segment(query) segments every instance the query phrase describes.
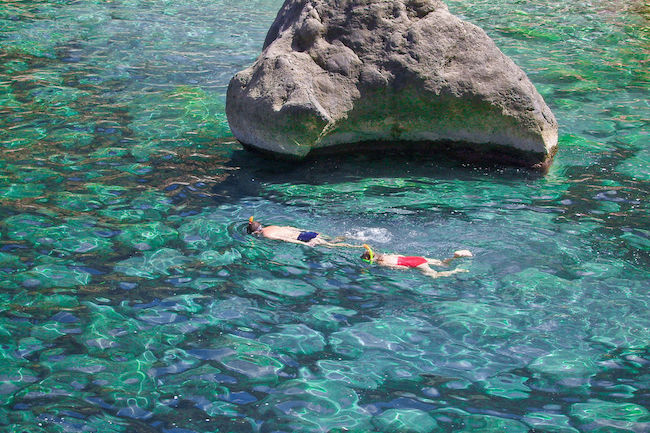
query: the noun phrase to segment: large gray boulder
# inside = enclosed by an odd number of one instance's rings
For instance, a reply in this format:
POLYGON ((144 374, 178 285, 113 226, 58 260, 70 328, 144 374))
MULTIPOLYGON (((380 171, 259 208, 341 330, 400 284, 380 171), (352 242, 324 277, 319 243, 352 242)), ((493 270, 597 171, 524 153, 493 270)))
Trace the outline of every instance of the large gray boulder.
POLYGON ((281 156, 301 158, 318 152, 414 148, 431 152, 450 151, 472 159, 481 154, 501 162, 547 167, 556 151, 558 127, 554 116, 524 72, 499 50, 483 30, 452 15, 441 0, 286 0, 269 31, 261 54, 254 64, 233 77, 228 88, 226 110, 232 132, 245 146, 281 156))

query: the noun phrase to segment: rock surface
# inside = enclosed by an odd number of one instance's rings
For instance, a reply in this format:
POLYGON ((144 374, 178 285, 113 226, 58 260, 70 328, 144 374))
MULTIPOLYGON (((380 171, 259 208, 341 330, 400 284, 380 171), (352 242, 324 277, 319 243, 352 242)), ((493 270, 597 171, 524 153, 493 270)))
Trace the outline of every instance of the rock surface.
POLYGON ((410 148, 414 143, 430 152, 445 150, 473 159, 479 154, 504 163, 548 167, 557 148, 557 123, 552 113, 523 71, 501 52, 483 30, 452 15, 441 0, 286 0, 267 35, 261 55, 253 65, 235 75, 228 88, 226 111, 232 132, 245 146, 281 156, 300 158, 319 152, 410 148))

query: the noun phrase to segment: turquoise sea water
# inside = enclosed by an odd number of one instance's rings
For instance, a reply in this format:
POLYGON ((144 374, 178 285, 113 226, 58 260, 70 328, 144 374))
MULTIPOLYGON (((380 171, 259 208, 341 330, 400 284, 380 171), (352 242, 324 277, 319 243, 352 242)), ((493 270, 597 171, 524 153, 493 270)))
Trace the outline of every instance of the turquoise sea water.
POLYGON ((650 263, 649 10, 646 2, 480 0, 447 2, 452 12, 480 26, 529 74, 560 122, 560 151, 545 177, 514 169, 474 168, 452 161, 418 157, 338 159, 300 165, 274 163, 244 152, 230 137, 224 111, 225 89, 231 76, 254 61, 281 1, 179 0, 4 0, 0 8, 0 431, 7 432, 508 432, 650 432, 650 263), (245 222, 251 214, 264 223, 289 224, 372 244, 377 250, 442 258, 463 247, 476 255, 457 264, 471 272, 435 281, 418 273, 369 266, 358 259, 359 250, 315 249, 245 236, 245 222))

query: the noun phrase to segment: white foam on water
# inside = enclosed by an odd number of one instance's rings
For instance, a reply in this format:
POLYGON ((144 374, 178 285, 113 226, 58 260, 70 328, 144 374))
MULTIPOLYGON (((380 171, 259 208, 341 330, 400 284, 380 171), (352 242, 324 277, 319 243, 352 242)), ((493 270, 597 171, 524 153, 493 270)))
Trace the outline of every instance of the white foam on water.
POLYGON ((361 241, 365 241, 384 244, 389 242, 393 239, 393 235, 389 230, 385 228, 371 227, 363 228, 350 230, 345 232, 345 236, 348 238, 356 239, 361 241))

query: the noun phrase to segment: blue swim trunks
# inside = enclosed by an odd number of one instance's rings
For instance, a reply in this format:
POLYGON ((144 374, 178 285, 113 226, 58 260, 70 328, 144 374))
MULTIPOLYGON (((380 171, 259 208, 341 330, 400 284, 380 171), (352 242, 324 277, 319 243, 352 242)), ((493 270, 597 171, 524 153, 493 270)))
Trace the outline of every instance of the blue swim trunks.
POLYGON ((308 231, 303 231, 298 235, 297 240, 304 242, 308 242, 317 237, 319 233, 308 231))

